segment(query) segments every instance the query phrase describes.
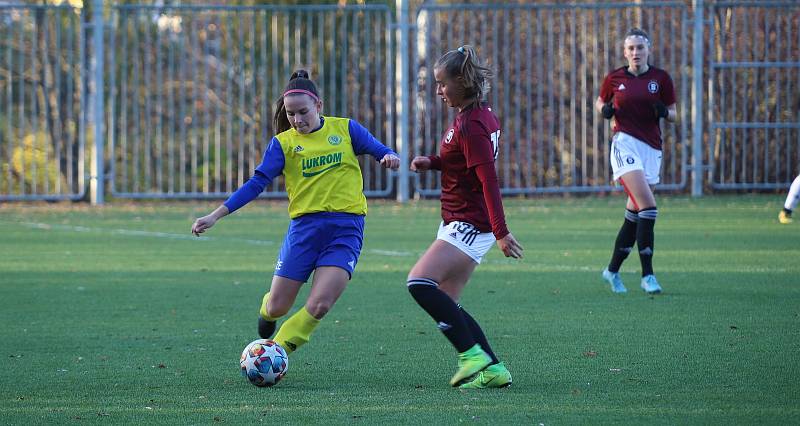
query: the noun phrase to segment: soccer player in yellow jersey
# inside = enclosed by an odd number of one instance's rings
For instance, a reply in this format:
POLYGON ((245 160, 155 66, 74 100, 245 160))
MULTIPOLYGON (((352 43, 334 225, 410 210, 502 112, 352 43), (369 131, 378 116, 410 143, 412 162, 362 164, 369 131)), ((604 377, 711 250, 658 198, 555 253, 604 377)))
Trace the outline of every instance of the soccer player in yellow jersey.
POLYGON ((286 315, 294 303, 302 284, 313 274, 312 288, 304 306, 284 322, 273 339, 290 353, 309 341, 311 333, 341 295, 352 275, 359 257, 363 239, 364 217, 368 211, 363 189, 363 180, 357 156, 370 153, 383 167, 395 170, 399 167, 399 156, 380 142, 367 130, 353 119, 322 116, 322 103, 315 85, 305 70, 297 70, 292 76, 276 106, 274 126, 276 132, 253 176, 213 212, 197 219, 192 226, 192 233, 199 235, 213 226, 216 221, 240 208, 257 197, 276 176, 283 174, 289 201, 290 224, 278 257, 270 289, 263 298, 259 314, 258 331, 261 338, 270 338, 275 331, 276 320, 286 315))

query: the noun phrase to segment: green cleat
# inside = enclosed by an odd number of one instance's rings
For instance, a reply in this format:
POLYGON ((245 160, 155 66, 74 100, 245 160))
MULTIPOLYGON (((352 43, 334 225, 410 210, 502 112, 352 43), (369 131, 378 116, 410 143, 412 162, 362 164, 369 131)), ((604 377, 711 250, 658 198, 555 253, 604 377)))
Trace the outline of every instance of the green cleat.
POLYGON ((510 373, 502 362, 490 366, 478 373, 477 378, 458 387, 461 389, 474 389, 497 388, 503 388, 512 385, 512 378, 510 373))
POLYGON ((459 369, 450 380, 451 386, 456 387, 460 385, 487 367, 491 362, 491 358, 487 353, 483 351, 479 344, 475 344, 473 347, 458 355, 458 363, 459 369))

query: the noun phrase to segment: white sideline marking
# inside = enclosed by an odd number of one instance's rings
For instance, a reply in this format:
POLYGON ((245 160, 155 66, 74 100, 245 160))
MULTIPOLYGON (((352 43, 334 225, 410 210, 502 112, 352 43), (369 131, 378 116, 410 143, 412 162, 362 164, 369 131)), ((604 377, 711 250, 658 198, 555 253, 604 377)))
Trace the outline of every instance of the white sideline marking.
POLYGON ((257 240, 236 238, 199 236, 161 232, 121 229, 93 228, 80 226, 27 222, 14 222, 0 221, 0 223, 21 225, 27 227, 35 229, 68 231, 77 232, 87 232, 106 233, 114 235, 149 237, 181 240, 204 241, 209 241, 213 240, 222 241, 237 241, 249 244, 258 245, 271 245, 275 242, 267 240, 257 240))

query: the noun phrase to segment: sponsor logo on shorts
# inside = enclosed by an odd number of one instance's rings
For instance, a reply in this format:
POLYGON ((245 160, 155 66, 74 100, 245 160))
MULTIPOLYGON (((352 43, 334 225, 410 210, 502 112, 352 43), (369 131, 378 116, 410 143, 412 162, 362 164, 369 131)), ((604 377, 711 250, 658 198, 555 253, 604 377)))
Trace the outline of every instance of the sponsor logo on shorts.
POLYGON ((628 155, 625 159, 626 163, 629 164, 633 164, 635 163, 635 159, 633 157, 629 156, 628 155))

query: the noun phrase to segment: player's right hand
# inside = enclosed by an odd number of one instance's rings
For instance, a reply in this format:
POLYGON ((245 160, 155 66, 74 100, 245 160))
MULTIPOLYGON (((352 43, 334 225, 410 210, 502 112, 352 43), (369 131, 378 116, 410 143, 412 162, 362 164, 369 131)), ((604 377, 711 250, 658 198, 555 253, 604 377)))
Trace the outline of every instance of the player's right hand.
POLYGON ((212 215, 208 215, 203 217, 198 218, 193 224, 191 228, 192 233, 197 236, 213 226, 216 222, 216 218, 212 215))
POLYGON ((426 156, 416 156, 411 162, 410 166, 410 170, 416 172, 429 170, 431 165, 431 159, 426 156))

